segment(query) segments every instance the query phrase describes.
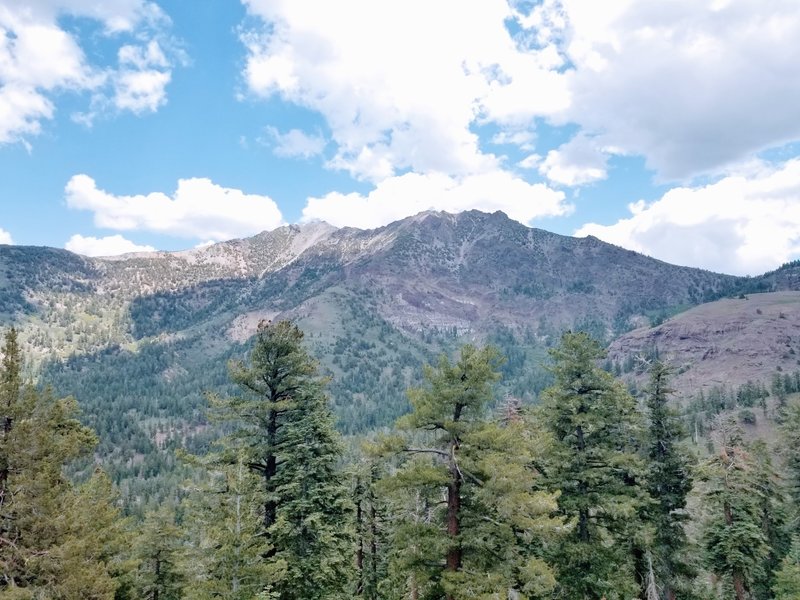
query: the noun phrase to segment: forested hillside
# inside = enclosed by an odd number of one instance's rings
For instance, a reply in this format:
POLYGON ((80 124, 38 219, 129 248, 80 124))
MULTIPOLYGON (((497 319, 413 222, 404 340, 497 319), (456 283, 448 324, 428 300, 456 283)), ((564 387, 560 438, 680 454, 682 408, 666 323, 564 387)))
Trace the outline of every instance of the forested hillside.
MULTIPOLYGON (((425 213, 373 231, 333 228, 323 224, 286 227, 254 237, 184 252, 90 259, 47 248, 0 247, 0 319, 20 332, 3 354, 8 383, 4 475, 15 507, 5 512, 4 597, 65 597, 91 587, 103 598, 201 598, 296 598, 290 590, 303 589, 302 598, 494 598, 502 589, 515 598, 572 598, 645 598, 656 585, 662 598, 720 597, 767 598, 795 568, 789 557, 792 506, 777 491, 765 501, 778 512, 763 540, 745 523, 750 539, 734 541, 761 551, 733 565, 711 558, 716 547, 707 536, 740 534, 708 519, 728 509, 716 499, 728 458, 754 476, 793 467, 757 439, 772 436, 792 418, 792 396, 800 390, 791 367, 797 303, 792 292, 753 294, 757 291, 797 288, 794 264, 759 278, 738 278, 670 265, 589 238, 574 239, 524 227, 500 213, 425 213), (711 361, 672 341, 688 339, 704 351, 721 347, 691 328, 702 322, 710 336, 728 333, 730 307, 741 307, 734 335, 754 328, 753 338, 783 351, 727 348, 729 377, 711 361), (276 331, 299 379, 278 396, 261 375, 271 369, 276 331), (657 412, 658 433, 677 454, 660 454, 645 431, 657 412), (95 528, 84 513, 89 501, 106 508, 95 528), (68 579, 76 560, 94 564, 86 578, 68 579), (615 342, 606 359, 589 334, 603 344, 639 326, 615 342), (57 529, 41 533, 62 507, 70 506, 57 529), (750 369, 739 357, 756 351, 761 363, 750 369), (21 491, 50 485, 50 493, 35 497, 21 491), (306 464, 305 472, 281 471, 277 465, 306 464), (668 383, 649 383, 653 368, 668 383), (584 453, 600 463, 586 472, 584 453), (475 384, 460 388, 461 377, 474 377, 475 384), (692 305, 730 296, 687 312, 692 305), (681 395, 665 393, 674 382, 681 395)), ((747 505, 754 516, 768 510, 747 505)))
POLYGON ((410 408, 404 391, 421 380, 421 365, 469 340, 493 343, 504 355, 502 391, 532 403, 553 380, 544 367, 548 349, 565 329, 586 331, 604 342, 640 324, 654 324, 697 303, 744 291, 796 286, 787 268, 760 278, 744 279, 671 265, 590 238, 576 239, 525 227, 501 214, 472 211, 455 215, 427 212, 376 230, 337 229, 322 223, 284 227, 250 238, 177 253, 136 254, 110 259, 89 259, 54 249, 0 246, 0 322, 17 325, 26 358, 26 373, 79 400, 83 421, 97 431, 101 440, 96 452, 127 496, 147 500, 165 486, 158 478, 181 476, 171 450, 177 447, 202 450, 216 434, 205 418, 206 392, 232 393, 227 362, 245 357, 257 324, 263 319, 293 318, 306 333, 307 345, 331 380, 329 391, 339 431, 355 436, 390 425, 410 408))
POLYGON ((98 439, 76 420, 76 402, 25 384, 16 330, 5 334, 0 381, 3 426, 0 450, 0 598, 195 599, 403 599, 458 600, 481 598, 616 600, 669 598, 791 600, 800 592, 800 542, 795 525, 799 511, 800 404, 791 395, 769 408, 781 434, 769 444, 746 438, 737 420, 722 413, 712 420, 703 445, 690 437, 685 416, 673 408, 672 369, 656 359, 638 398, 604 368, 606 353, 587 333, 566 333, 550 351, 552 382, 533 408, 510 396, 498 397, 503 355, 493 346, 466 345, 424 367, 421 383, 407 390, 411 408, 392 428, 347 451, 335 430, 322 379, 296 325, 282 321, 260 324, 251 352, 229 372, 236 394, 209 397, 208 415, 223 434, 206 451, 174 453, 186 477, 157 504, 126 519, 109 478, 88 460, 98 439))

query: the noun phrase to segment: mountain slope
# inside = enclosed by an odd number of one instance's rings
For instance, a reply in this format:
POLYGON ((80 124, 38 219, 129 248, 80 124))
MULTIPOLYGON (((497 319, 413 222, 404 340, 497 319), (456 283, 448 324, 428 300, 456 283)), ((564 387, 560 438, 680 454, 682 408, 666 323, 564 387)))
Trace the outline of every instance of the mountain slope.
POLYGON ((203 416, 204 392, 236 393, 227 382, 227 362, 245 357, 248 340, 261 319, 294 318, 306 332, 309 346, 332 379, 329 392, 343 432, 356 433, 387 425, 407 409, 405 387, 418 381, 421 364, 465 341, 486 340, 495 343, 508 358, 504 368, 504 390, 530 400, 549 383, 545 351, 565 328, 582 329, 606 340, 636 325, 739 290, 780 283, 750 280, 672 265, 589 238, 577 239, 526 227, 501 214, 472 211, 456 215, 426 212, 375 230, 337 229, 323 223, 284 227, 249 238, 176 253, 157 252, 102 259, 80 257, 61 250, 0 246, 0 325, 16 324, 39 381, 78 398, 86 418, 105 440, 100 452, 114 467, 117 480, 159 472, 172 455, 158 451, 158 445, 202 445, 208 440, 203 416))
POLYGON ((668 320, 656 327, 638 329, 624 335, 612 342, 609 349, 609 360, 634 369, 629 378, 642 381, 644 376, 634 371, 655 354, 675 367, 677 372, 672 382, 674 388, 686 396, 693 396, 701 390, 707 393, 711 388, 723 386, 734 389, 750 381, 764 383, 768 388, 774 373, 792 373, 800 367, 800 291, 783 291, 768 293, 752 294, 738 298, 723 299, 695 307, 668 320))

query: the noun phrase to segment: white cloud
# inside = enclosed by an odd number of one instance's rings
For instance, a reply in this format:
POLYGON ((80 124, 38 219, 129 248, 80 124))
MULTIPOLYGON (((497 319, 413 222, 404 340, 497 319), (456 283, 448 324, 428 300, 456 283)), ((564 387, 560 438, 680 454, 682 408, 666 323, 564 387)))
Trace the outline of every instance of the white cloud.
POLYGON ((800 38, 800 14, 796 0, 731 0, 675 0, 667 3, 624 0, 609 3, 590 0, 546 1, 537 11, 560 16, 565 27, 557 32, 562 50, 568 55, 575 68, 565 73, 572 102, 559 118, 580 124, 587 133, 600 134, 599 144, 617 147, 626 153, 642 155, 662 179, 687 179, 702 173, 715 173, 760 151, 800 138, 800 38))
POLYGON ((133 31, 142 21, 151 21, 163 18, 163 14, 158 6, 154 3, 141 0, 105 0, 101 2, 94 0, 10 0, 5 4, 12 10, 26 14, 33 20, 55 22, 60 15, 66 14, 78 17, 87 17, 101 22, 109 34, 133 31))
POLYGON ((409 173, 386 179, 377 185, 375 189, 366 196, 358 193, 342 194, 334 192, 320 198, 309 198, 303 213, 303 220, 324 220, 336 226, 352 226, 362 228, 374 228, 419 212, 430 209, 458 212, 471 209, 478 209, 490 212, 502 210, 510 217, 528 225, 537 218, 569 214, 573 207, 566 203, 563 192, 553 190, 542 184, 531 184, 506 172, 495 172, 458 178, 436 173, 426 174, 409 173))
POLYGON ((151 252, 156 251, 154 247, 147 245, 138 245, 118 234, 101 238, 91 237, 85 237, 79 234, 75 234, 66 243, 64 247, 68 250, 75 253, 91 257, 100 256, 112 256, 129 253, 138 252, 151 252))
POLYGON ((263 142, 273 147, 273 151, 277 156, 310 158, 322 153, 326 145, 325 139, 320 135, 310 135, 298 129, 292 129, 285 133, 282 133, 272 126, 265 128, 268 137, 263 142))
POLYGON ((497 145, 503 145, 505 144, 518 146, 521 150, 533 150, 535 147, 536 136, 534 131, 526 129, 516 129, 505 129, 492 136, 491 143, 497 145))
MULTIPOLYGON (((552 182, 568 186, 580 186, 606 178, 607 155, 599 149, 594 141, 579 133, 573 139, 562 145, 558 149, 549 151, 545 159, 538 164, 539 172, 552 182)), ((528 157, 521 162, 520 166, 526 166, 525 162, 532 158, 528 157)))
POLYGON ((486 0, 478 2, 408 0, 375 3, 368 0, 347 0, 335 3, 306 0, 243 0, 250 13, 262 19, 265 26, 242 36, 248 52, 244 76, 251 92, 263 96, 278 95, 287 100, 320 112, 326 119, 338 152, 329 165, 350 171, 355 177, 378 181, 406 168, 421 173, 439 172, 460 176, 490 171, 498 167, 498 158, 481 150, 478 137, 469 127, 484 118, 517 126, 537 114, 549 114, 563 108, 567 99, 560 75, 550 68, 561 60, 548 50, 521 52, 504 24, 514 13, 505 0, 486 0))
POLYGON ((43 122, 53 118, 56 109, 54 101, 59 92, 90 93, 91 107, 88 113, 74 115, 76 120, 87 123, 100 113, 112 108, 117 111, 128 110, 137 113, 154 110, 164 102, 166 84, 170 79, 171 65, 156 38, 171 43, 163 32, 170 22, 156 4, 142 0, 111 0, 99 3, 92 0, 14 0, 0 6, 0 143, 25 142, 27 138, 40 133, 43 122), (113 42, 124 35, 134 40, 120 48, 117 67, 103 66, 91 63, 75 35, 64 28, 60 18, 66 15, 93 19, 103 23, 105 35, 113 42))
POLYGON ((170 72, 164 72, 152 69, 145 70, 124 70, 115 78, 114 87, 113 104, 120 110, 129 110, 137 115, 146 112, 154 112, 166 102, 166 87, 171 78, 170 72))
POLYGON ((13 244, 13 241, 10 233, 1 228, 0 229, 0 244, 13 244))
POLYGON ((267 196, 247 194, 237 189, 222 187, 205 178, 179 179, 176 192, 171 197, 160 192, 131 196, 118 196, 99 189, 92 178, 83 173, 72 177, 65 187, 66 204, 73 209, 93 211, 95 226, 124 231, 137 230, 161 233, 180 237, 219 241, 250 235, 277 227, 283 224, 282 216, 275 202, 267 196))
MULTIPOLYGON (((405 170, 461 176, 499 169, 500 158, 482 149, 475 126, 490 124, 501 130, 494 142, 515 144, 529 153, 551 149, 533 146, 536 119, 558 124, 574 123, 601 148, 614 148, 617 154, 642 155, 662 179, 685 180, 699 174, 716 174, 764 149, 800 139, 800 15, 796 0, 676 0, 666 3, 625 0, 544 0, 528 11, 522 2, 499 0, 476 2, 408 0, 320 2, 316 0, 242 0, 249 12, 264 23, 241 37, 248 51, 244 77, 251 92, 266 97, 274 95, 319 112, 329 125, 338 152, 329 165, 375 183, 405 170)), ((606 167, 597 161, 586 166, 567 161, 562 147, 541 165, 553 179, 565 185, 579 185, 602 177, 606 167)))
POLYGON ((542 162, 542 157, 538 154, 534 153, 529 155, 517 163, 520 168, 532 170, 534 169, 538 169, 542 162))
POLYGON ((793 159, 777 167, 763 166, 756 172, 751 164, 746 175, 730 175, 715 183, 703 186, 674 188, 652 204, 638 202, 630 205, 631 216, 607 227, 593 223, 585 225, 576 232, 577 236, 592 235, 609 242, 650 255, 669 262, 737 274, 759 274, 800 256, 800 159, 793 159))
POLYGON ((166 87, 171 79, 170 63, 167 59, 159 43, 152 39, 146 46, 136 45, 125 45, 118 50, 119 71, 113 76, 113 103, 118 110, 129 110, 134 113, 154 112, 166 102, 166 87))

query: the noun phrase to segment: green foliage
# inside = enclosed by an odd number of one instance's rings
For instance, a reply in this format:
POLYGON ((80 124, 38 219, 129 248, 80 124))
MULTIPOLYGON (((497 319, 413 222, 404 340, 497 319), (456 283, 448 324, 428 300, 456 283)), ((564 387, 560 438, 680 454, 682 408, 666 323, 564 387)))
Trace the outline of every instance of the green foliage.
POLYGON ((788 407, 780 428, 782 448, 787 470, 787 487, 796 507, 800 507, 800 404, 792 403, 788 407))
POLYGON ((790 551, 781 563, 780 568, 775 575, 775 582, 773 588, 775 600, 800 600, 800 544, 796 538, 790 551))
POLYGON ((669 386, 670 369, 659 360, 651 365, 649 385, 645 391, 648 422, 646 438, 646 489, 651 501, 643 506, 642 513, 644 520, 652 529, 652 537, 647 549, 652 557, 652 570, 655 583, 662 591, 664 598, 689 597, 694 585, 693 579, 698 574, 691 561, 685 528, 689 515, 686 510, 687 496, 692 488, 691 459, 681 444, 685 432, 678 415, 669 405, 669 399, 674 392, 669 386))
POLYGON ((320 379, 316 376, 316 366, 302 345, 303 334, 293 323, 284 321, 273 324, 262 322, 249 362, 232 365, 232 379, 243 388, 244 396, 214 400, 215 417, 230 423, 235 429, 222 443, 221 460, 242 460, 262 481, 258 502, 262 522, 261 535, 265 536, 270 546, 264 557, 272 569, 273 580, 264 582, 264 586, 279 600, 287 600, 299 597, 309 600, 340 598, 346 587, 352 555, 350 523, 351 507, 337 464, 341 456, 341 449, 320 379))
POLYGON ((551 444, 544 463, 547 487, 552 490, 559 490, 558 513, 572 524, 572 530, 553 548, 552 555, 557 572, 558 586, 556 598, 627 599, 638 593, 632 558, 632 538, 637 529, 638 514, 643 501, 642 483, 645 466, 636 451, 641 425, 634 400, 621 384, 597 365, 605 356, 600 346, 585 333, 568 333, 563 336, 560 346, 552 351, 555 385, 543 393, 540 415, 543 425, 551 436, 551 444))
POLYGON ((148 514, 139 527, 133 550, 134 561, 138 562, 133 584, 139 597, 143 600, 180 600, 183 596, 183 575, 180 570, 181 542, 182 532, 175 523, 176 514, 173 507, 167 504, 148 514))
POLYGON ((424 367, 426 386, 409 390, 412 412, 397 423, 406 436, 383 440, 384 451, 403 458, 397 471, 383 483, 393 494, 395 530, 393 538, 390 571, 396 598, 408 593, 415 597, 456 599, 493 598, 512 590, 521 598, 545 597, 555 583, 550 567, 539 558, 543 539, 549 538, 562 522, 549 516, 555 508, 555 496, 535 489, 536 476, 532 466, 537 454, 539 439, 520 417, 503 425, 487 421, 487 410, 493 401, 493 385, 498 379, 499 356, 492 347, 463 346, 455 364, 442 354, 436 367, 424 367))
POLYGON ((763 568, 764 576, 756 580, 753 587, 753 596, 759 600, 768 600, 772 599, 771 590, 775 582, 775 573, 779 568, 783 559, 790 552, 791 536, 788 528, 789 516, 782 477, 774 467, 769 449, 763 440, 756 440, 749 444, 749 450, 753 458, 755 470, 756 485, 761 493, 759 506, 761 527, 769 549, 763 568))
POLYGON ((77 405, 73 399, 56 400, 50 392, 40 394, 30 386, 23 386, 19 374, 22 361, 16 341, 16 332, 12 329, 5 337, 0 385, 3 430, 0 451, 0 562, 3 576, 0 580, 0 598, 81 598, 112 599, 128 567, 121 558, 125 540, 125 531, 115 504, 116 496, 108 478, 99 470, 82 486, 76 489, 64 475, 64 467, 77 457, 88 452, 96 442, 93 433, 76 420, 77 405))
POLYGON ((224 600, 250 600, 281 578, 286 567, 283 562, 274 560, 267 562, 264 558, 272 548, 264 534, 261 507, 263 493, 261 479, 246 466, 243 452, 232 460, 222 460, 221 455, 212 455, 197 462, 206 471, 206 475, 190 494, 183 506, 184 535, 187 541, 180 572, 185 576, 184 595, 201 600, 219 599, 224 600))
POLYGON ((711 515, 704 527, 704 540, 709 568, 725 583, 731 586, 737 600, 744 600, 752 593, 758 582, 766 577, 765 566, 770 553, 767 534, 762 524, 765 502, 770 502, 769 492, 760 486, 763 477, 758 471, 758 465, 743 443, 741 430, 731 419, 718 419, 715 429, 719 453, 711 457, 702 465, 701 474, 706 486, 704 501, 711 515))
POLYGON ((354 483, 353 496, 356 507, 355 517, 356 548, 354 597, 370 600, 378 600, 383 597, 381 593, 381 583, 387 579, 388 569, 389 531, 390 527, 387 503, 378 490, 381 473, 380 464, 375 460, 364 460, 356 465, 352 478, 354 483))

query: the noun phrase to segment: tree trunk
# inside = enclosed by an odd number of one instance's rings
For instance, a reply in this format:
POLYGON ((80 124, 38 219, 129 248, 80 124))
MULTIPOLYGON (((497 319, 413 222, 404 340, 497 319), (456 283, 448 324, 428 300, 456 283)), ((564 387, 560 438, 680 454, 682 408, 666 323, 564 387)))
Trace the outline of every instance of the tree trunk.
POLYGON ((155 567, 154 571, 155 579, 155 585, 153 591, 152 600, 159 600, 159 590, 161 583, 161 567, 160 552, 157 552, 155 560, 155 567))
POLYGON ((356 525, 358 533, 358 546, 356 554, 357 584, 356 591, 356 595, 362 595, 364 590, 364 530, 362 504, 362 498, 356 498, 356 525))
POLYGON ((448 535, 452 541, 447 555, 447 569, 451 571, 459 571, 461 564, 461 552, 460 545, 457 539, 459 532, 460 494, 461 482, 456 472, 452 482, 448 485, 447 500, 447 527, 448 535))
POLYGON ((277 432, 277 411, 270 411, 267 432, 268 444, 270 451, 266 459, 266 466, 264 470, 265 490, 267 497, 264 508, 264 523, 265 533, 274 523, 276 518, 277 504, 273 496, 273 487, 272 480, 275 476, 277 471, 277 463, 274 449, 276 444, 277 432))
POLYGON ((742 576, 738 571, 733 574, 733 582, 736 600, 746 600, 747 596, 742 576))
POLYGON ((378 582, 378 575, 377 570, 378 558, 377 535, 378 537, 377 524, 377 517, 375 505, 376 498, 371 495, 370 516, 371 537, 370 540, 370 553, 371 557, 370 564, 370 579, 371 593, 375 598, 378 582))
MULTIPOLYGON (((742 573, 738 571, 734 571, 732 577, 736 599, 737 600, 746 600, 746 590, 743 578, 742 573)), ((726 502, 723 506, 725 521, 728 526, 733 525, 733 517, 730 505, 726 502)))
MULTIPOLYGON (((450 545, 448 549, 446 560, 446 567, 448 571, 455 572, 460 571, 462 555, 459 539, 458 541, 460 508, 461 500, 460 495, 461 481, 456 467, 453 464, 452 471, 452 480, 447 489, 447 529, 450 540, 450 545)), ((454 600, 453 596, 448 594, 447 600, 454 600)))

